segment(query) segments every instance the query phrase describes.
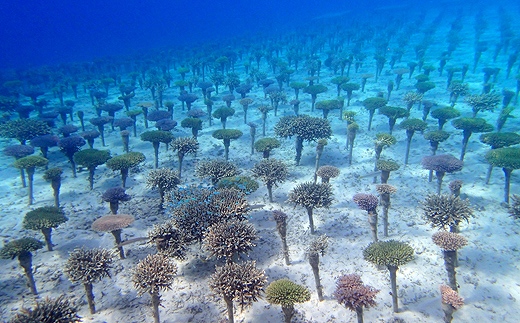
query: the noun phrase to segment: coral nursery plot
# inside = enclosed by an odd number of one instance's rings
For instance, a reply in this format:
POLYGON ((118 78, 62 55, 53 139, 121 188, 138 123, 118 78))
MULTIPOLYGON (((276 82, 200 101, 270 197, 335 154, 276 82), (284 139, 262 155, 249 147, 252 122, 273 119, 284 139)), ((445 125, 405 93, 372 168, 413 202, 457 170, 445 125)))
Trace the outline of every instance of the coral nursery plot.
POLYGON ((0 320, 12 323, 55 305, 73 322, 314 322, 514 322, 520 315, 518 277, 520 262, 519 218, 520 164, 518 97, 520 89, 520 8, 509 3, 477 9, 453 2, 449 7, 384 7, 335 13, 273 31, 269 37, 252 30, 247 37, 223 37, 221 42, 201 40, 191 48, 149 49, 133 56, 121 55, 84 62, 30 67, 17 72, 0 70, 0 176, 1 234, 0 320), (52 216, 40 210, 53 209, 52 216))

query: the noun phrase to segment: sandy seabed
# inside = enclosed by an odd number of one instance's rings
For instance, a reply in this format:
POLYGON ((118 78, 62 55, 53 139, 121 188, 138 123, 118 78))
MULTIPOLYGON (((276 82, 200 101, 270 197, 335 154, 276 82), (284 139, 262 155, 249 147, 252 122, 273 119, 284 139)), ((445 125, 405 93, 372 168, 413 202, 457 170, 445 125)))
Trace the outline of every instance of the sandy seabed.
MULTIPOLYGON (((376 299, 378 306, 365 310, 365 322, 387 322, 394 316, 408 322, 442 322, 439 285, 448 283, 441 251, 430 239, 435 230, 424 219, 420 204, 426 195, 435 191, 435 181, 428 183, 428 172, 421 167, 421 158, 429 154, 429 144, 419 132, 413 138, 409 164, 404 166, 405 134, 397 125, 394 134, 399 143, 384 150, 382 156, 400 162, 401 168, 391 174, 389 183, 399 189, 392 197, 389 238, 409 243, 415 249, 415 259, 399 268, 397 275, 400 313, 392 314, 389 273, 363 260, 362 251, 371 241, 370 230, 365 211, 358 209, 351 197, 358 192, 376 194, 371 176, 374 160, 373 140, 376 133, 388 131, 387 118, 375 114, 372 131, 366 131, 368 115, 360 102, 366 98, 376 96, 394 76, 386 65, 379 82, 369 79, 364 93, 355 91, 349 110, 357 111, 356 119, 361 128, 356 139, 352 166, 347 166, 346 123, 338 118, 338 111, 333 111, 329 116, 334 134, 323 152, 320 165, 334 165, 342 171, 339 177, 331 180, 335 200, 329 209, 316 209, 314 219, 317 233, 329 236, 329 249, 321 259, 320 270, 325 297, 323 302, 318 301, 312 272, 304 253, 311 239, 305 209, 287 203, 288 192, 299 183, 313 179, 316 143, 305 143, 301 165, 294 166, 294 140, 282 140, 282 147, 273 151, 271 156, 289 164, 290 175, 287 181, 274 189, 274 202, 270 204, 264 184, 246 199, 255 207, 248 216, 260 235, 256 246, 246 259, 256 260, 257 266, 265 271, 269 281, 286 277, 309 288, 312 294, 311 301, 296 305, 297 313, 292 322, 356 322, 355 314, 337 303, 333 296, 336 278, 343 274, 358 273, 365 283, 381 290, 376 299), (291 266, 284 265, 280 241, 272 215, 272 210, 281 210, 289 215, 288 232, 291 266)), ((476 217, 461 225, 461 233, 470 243, 459 251, 460 264, 456 271, 461 294, 466 304, 454 314, 454 322, 518 322, 520 290, 518 278, 520 259, 518 235, 520 228, 501 203, 503 199, 503 172, 495 168, 490 185, 485 184, 486 163, 484 157, 488 147, 478 141, 479 134, 474 134, 470 141, 462 171, 446 175, 442 193, 449 193, 448 183, 456 178, 463 181, 462 196, 470 201, 476 217)), ((33 267, 40 298, 65 294, 78 301, 84 322, 152 322, 149 295, 138 296, 131 282, 132 270, 141 259, 155 251, 152 245, 136 243, 126 246, 127 259, 116 259, 112 276, 94 285, 98 314, 89 315, 82 285, 71 283, 63 273, 63 265, 71 251, 81 246, 113 248, 113 235, 94 232, 90 227, 94 220, 109 213, 108 204, 101 201, 101 194, 108 188, 120 185, 120 175, 101 165, 96 172, 94 190, 88 190, 87 172, 83 171, 74 179, 66 159, 55 147, 49 153, 50 165, 64 168, 61 192, 61 202, 69 221, 53 231, 54 252, 39 251, 34 254, 33 267)), ((191 247, 187 262, 176 261, 179 271, 171 290, 162 293, 161 321, 166 323, 181 322, 217 322, 225 317, 225 305, 208 287, 208 278, 222 262, 207 258, 197 244, 191 247)), ((12 158, 1 155, 0 160, 0 204, 3 212, 0 216, 0 234, 4 242, 26 235, 44 239, 38 232, 22 230, 23 215, 31 209, 53 204, 51 186, 41 178, 43 171, 39 169, 35 176, 35 204, 27 207, 27 191, 21 187, 18 171, 12 165, 12 158)), ((127 185, 132 201, 121 204, 119 213, 136 216, 134 224, 123 231, 124 239, 144 237, 152 226, 168 219, 168 215, 158 210, 158 193, 145 188, 147 172, 153 168, 153 151, 150 143, 130 137, 130 150, 143 152, 147 157, 146 162, 131 172, 127 185)), ((22 307, 32 306, 35 299, 26 286, 22 270, 17 261, 2 260, 0 284, 1 319, 6 320, 22 307)), ((238 113, 228 120, 227 128, 241 129, 245 135, 231 143, 230 158, 246 173, 262 158, 260 153, 250 154, 249 127, 243 123, 243 111, 237 100, 232 104, 238 113)), ((217 119, 210 128, 205 118, 204 127, 199 136, 200 148, 197 158, 187 155, 183 169, 183 185, 200 183, 193 173, 198 160, 223 156, 222 142, 212 138, 211 133, 221 126, 217 119)), ((261 299, 250 308, 236 312, 236 322, 282 322, 282 310, 261 299)), ((473 62, 472 15, 461 33, 467 37, 447 65, 454 67, 473 62)), ((436 33, 426 56, 435 67, 444 48, 450 19, 446 17, 436 33)), ((446 78, 433 71, 432 79, 438 87, 426 93, 425 98, 443 105, 448 104, 449 94, 445 88, 446 78)), ((441 145, 437 154, 448 153, 459 157, 462 135, 448 123, 444 128, 453 135, 441 145)), ((249 120, 261 126, 260 115, 255 106, 266 102, 261 87, 255 86, 249 96, 256 102, 248 111, 249 120)), ((388 105, 403 106, 402 98, 406 92, 414 90, 413 81, 405 77, 400 89, 392 94, 388 105)), ((107 130, 107 147, 113 156, 123 153, 119 132, 107 130)), ((335 98, 336 92, 330 81, 333 73, 323 67, 320 82, 328 86, 328 92, 318 96, 318 101, 335 98)), ((277 118, 270 112, 266 136, 274 136, 273 127, 281 115, 293 113, 290 105, 281 105, 277 118)), ((174 152, 160 148, 160 167, 178 167, 174 152)), ((94 116, 88 95, 82 92, 74 109, 86 111, 86 120, 94 116)), ((471 93, 481 93, 482 73, 469 73, 466 78, 471 93)), ((361 74, 374 72, 373 59, 367 59, 367 64, 357 73, 351 72, 351 82, 359 82, 361 74)), ((310 96, 300 93, 301 113, 321 116, 321 111, 310 112, 310 96)), ((501 73, 496 88, 515 88, 515 81, 501 73)), ((150 100, 149 91, 137 89, 133 103, 150 100)), ((478 71, 492 61, 492 50, 483 53, 478 71)), ((464 116, 471 116, 471 111, 462 98, 456 106, 464 116)), ((519 193, 519 175, 513 172, 511 193, 519 193)), ((401 67, 415 58, 411 49, 395 67, 401 67)), ((510 119, 503 131, 518 131, 518 120, 510 119)), ((496 111, 478 114, 494 125, 496 111)), ((176 101, 175 119, 179 121, 186 116, 176 101)), ((493 40, 497 32, 490 26, 482 38, 493 40)), ((175 136, 190 136, 189 132, 179 126, 174 131, 175 136)), ((166 90, 165 99, 177 97, 178 88, 166 90)), ((500 55, 494 66, 506 66, 507 55, 500 55)), ((291 79, 304 79, 305 71, 301 68, 291 79)), ((117 89, 112 88, 108 102, 117 100, 117 89)), ((430 117, 428 131, 436 128, 436 121, 430 117)), ((193 106, 206 111, 200 98, 193 106)), ((420 118, 422 112, 414 108, 411 116, 420 118)), ((294 98, 293 89, 285 88, 289 99, 294 98)), ((2 138, 1 146, 16 143, 2 138)), ((145 131, 139 116, 138 132, 145 131)), ((242 80, 245 72, 238 70, 242 80)), ((94 148, 101 149, 99 141, 94 148)), ((379 233, 383 239, 381 223, 379 233)))

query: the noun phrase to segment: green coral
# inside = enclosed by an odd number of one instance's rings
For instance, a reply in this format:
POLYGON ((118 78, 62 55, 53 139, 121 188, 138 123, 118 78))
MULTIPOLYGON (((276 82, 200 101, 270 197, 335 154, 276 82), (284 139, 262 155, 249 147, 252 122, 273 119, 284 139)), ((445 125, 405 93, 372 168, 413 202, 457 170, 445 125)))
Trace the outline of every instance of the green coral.
POLYGON ((9 138, 13 138, 19 140, 21 144, 25 144, 26 141, 38 136, 42 135, 51 134, 51 129, 46 122, 40 120, 30 119, 19 119, 17 120, 12 120, 0 125, 0 137, 9 138))
POLYGON ((378 170, 392 172, 390 171, 395 171, 399 169, 400 167, 398 163, 392 160, 388 160, 380 159, 376 161, 376 167, 378 170))
POLYGON ((397 142, 396 138, 392 135, 387 133, 378 133, 377 135, 376 133, 376 138, 374 142, 377 148, 378 147, 384 147, 393 145, 397 143, 397 142))
POLYGON ((399 124, 399 127, 408 131, 422 131, 426 129, 427 125, 427 123, 419 119, 411 118, 403 121, 399 124))
POLYGON ((198 135, 198 131, 202 130, 202 120, 199 118, 186 118, 181 121, 181 127, 185 128, 189 128, 192 130, 192 134, 195 139, 198 135))
POLYGON ((414 259, 414 249, 406 243, 394 240, 390 240, 386 241, 372 242, 368 247, 363 250, 363 255, 364 259, 378 266, 389 266, 398 267, 407 263, 414 259))
POLYGON ((107 167, 114 171, 120 171, 122 176, 122 186, 125 187, 126 181, 128 174, 128 170, 133 167, 137 166, 139 163, 143 162, 146 158, 144 154, 140 152, 129 152, 127 153, 113 157, 106 162, 107 167))
POLYGON ((54 167, 49 169, 44 172, 43 179, 47 181, 55 181, 61 179, 61 175, 63 174, 63 169, 62 169, 58 167, 54 167))
POLYGON ((434 131, 430 131, 425 133, 424 136, 425 139, 430 141, 440 143, 438 142, 443 142, 448 139, 450 135, 448 132, 441 130, 436 130, 434 131))
POLYGON ((48 228, 57 228, 60 224, 64 223, 69 220, 64 214, 63 209, 51 206, 44 206, 28 212, 25 216, 23 220, 22 225, 24 229, 36 230, 40 230, 48 228))
POLYGON ((235 129, 220 129, 213 132, 212 136, 217 139, 223 140, 223 142, 225 150, 225 159, 228 160, 229 155, 229 151, 230 141, 233 140, 240 138, 243 134, 241 130, 235 129))
POLYGON ((310 300, 310 294, 309 290, 305 287, 297 284, 288 279, 280 279, 270 283, 266 289, 266 299, 269 303, 279 305, 283 307, 290 307, 297 303, 302 303, 310 300))
POLYGON ((483 143, 489 145, 493 149, 502 148, 512 146, 520 143, 520 137, 517 133, 509 132, 498 132, 496 133, 486 133, 481 135, 479 139, 483 143))
POLYGON ((141 134, 141 140, 150 142, 155 143, 168 143, 172 141, 174 137, 172 133, 167 131, 155 130, 151 131, 147 131, 141 134))
POLYGON ((27 156, 22 158, 18 159, 14 162, 14 166, 17 168, 22 169, 29 169, 37 167, 42 167, 48 164, 48 160, 47 159, 40 156, 27 156))
POLYGON ((280 141, 275 138, 272 138, 268 137, 266 138, 262 138, 255 142, 254 147, 257 152, 262 152, 264 156, 262 157, 267 158, 268 158, 272 149, 279 148, 281 144, 280 145, 280 141))
POLYGON ((4 246, 0 251, 0 258, 5 259, 13 259, 24 253, 36 251, 44 247, 44 243, 34 238, 28 237, 25 237, 11 241, 4 245, 4 246))

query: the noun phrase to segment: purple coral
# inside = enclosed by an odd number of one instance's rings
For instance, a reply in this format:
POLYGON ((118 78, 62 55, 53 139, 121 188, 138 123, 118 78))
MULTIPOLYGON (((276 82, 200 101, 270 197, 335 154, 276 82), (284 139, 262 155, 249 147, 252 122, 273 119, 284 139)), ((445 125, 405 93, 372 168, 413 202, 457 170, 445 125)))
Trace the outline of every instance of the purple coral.
POLYGON ((453 156, 448 154, 440 155, 427 156, 422 159, 422 164, 423 168, 433 171, 436 173, 438 187, 437 188, 437 194, 440 194, 441 190, 442 181, 445 173, 450 173, 461 170, 463 166, 463 161, 460 160, 453 156))
POLYGON ((35 137, 36 138, 31 139, 30 144, 35 147, 39 147, 42 154, 44 158, 47 158, 48 149, 51 147, 57 146, 59 139, 59 137, 55 135, 49 134, 45 135, 43 135, 35 137))
POLYGON ((377 305, 374 299, 379 291, 371 286, 364 285, 359 275, 355 274, 347 274, 349 275, 344 275, 338 278, 334 295, 338 302, 352 311, 356 311, 358 318, 358 322, 363 322, 363 307, 371 307, 377 305))
POLYGON ((107 202, 109 203, 112 214, 117 214, 118 209, 119 205, 119 202, 123 202, 131 200, 131 196, 125 193, 125 188, 119 187, 113 187, 108 189, 103 193, 102 197, 103 201, 107 202))
POLYGON ((353 201, 357 204, 359 208, 368 212, 368 221, 371 227, 371 232, 374 242, 378 242, 377 231, 377 224, 378 220, 377 209, 376 211, 379 201, 379 199, 375 195, 362 193, 358 193, 353 196, 353 201))
POLYGON ((378 205, 379 201, 377 197, 371 194, 360 193, 353 195, 353 201, 357 204, 360 209, 370 212, 374 212, 378 205))
POLYGON ((164 119, 170 119, 172 118, 172 114, 168 111, 162 110, 157 110, 155 111, 149 112, 147 118, 150 121, 158 121, 164 119))

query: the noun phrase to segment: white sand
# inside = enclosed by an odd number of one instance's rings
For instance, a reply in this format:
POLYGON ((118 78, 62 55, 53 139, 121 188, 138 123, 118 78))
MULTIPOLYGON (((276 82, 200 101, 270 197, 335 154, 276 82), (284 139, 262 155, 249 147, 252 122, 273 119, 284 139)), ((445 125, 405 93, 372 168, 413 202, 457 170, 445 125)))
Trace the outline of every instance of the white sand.
MULTIPOLYGON (((420 163, 422 157, 429 154, 429 143, 418 133, 414 135, 409 165, 404 166, 405 134, 397 125, 394 131, 398 144, 384 150, 381 157, 396 159, 402 167, 391 174, 389 183, 397 187, 390 211, 390 238, 409 243, 415 250, 415 259, 399 269, 397 278, 401 311, 397 314, 392 313, 388 270, 380 270, 363 259, 362 250, 372 241, 365 211, 359 210, 352 200, 354 194, 362 192, 377 194, 371 177, 360 178, 373 169, 373 140, 376 133, 388 131, 387 118, 375 114, 372 131, 366 132, 368 115, 359 102, 386 89, 387 81, 394 78, 387 63, 378 84, 369 78, 365 93, 354 92, 351 109, 358 112, 356 119, 361 127, 355 143, 353 166, 346 164, 345 135, 346 122, 338 120, 338 111, 333 111, 329 117, 334 133, 324 151, 321 163, 341 168, 341 175, 332 181, 335 201, 329 209, 317 209, 314 217, 317 234, 327 234, 330 246, 320 265, 325 300, 318 303, 312 271, 303 251, 312 239, 305 210, 286 203, 288 192, 298 183, 312 179, 315 156, 315 143, 305 143, 301 166, 294 166, 294 140, 284 140, 281 148, 273 151, 272 156, 290 164, 290 178, 274 190, 274 203, 268 203, 265 185, 247 198, 251 205, 266 205, 250 213, 250 220, 258 230, 260 238, 248 258, 255 260, 271 281, 285 277, 308 287, 313 295, 309 302, 296 305, 297 313, 293 322, 356 322, 355 314, 338 304, 332 296, 337 276, 348 273, 358 273, 365 283, 381 290, 377 297, 378 306, 364 311, 365 322, 386 322, 394 316, 409 322, 442 322, 439 285, 447 282, 441 250, 431 242, 431 235, 435 232, 423 218, 419 203, 427 194, 435 191, 435 182, 429 183, 420 163), (285 267, 280 242, 271 213, 276 208, 289 214, 288 241, 292 265, 285 267)), ((93 192, 88 190, 87 174, 84 170, 74 179, 66 159, 56 148, 51 148, 49 165, 63 167, 64 175, 61 196, 62 205, 70 221, 53 231, 54 252, 40 251, 34 254, 34 275, 40 295, 36 298, 29 293, 22 270, 16 260, 1 260, 0 299, 2 320, 6 320, 23 306, 32 306, 35 299, 66 294, 81 304, 79 313, 85 322, 152 322, 149 295, 138 297, 131 282, 132 268, 147 255, 156 251, 151 245, 135 244, 126 246, 127 259, 116 261, 112 276, 94 285, 97 314, 89 315, 82 285, 71 283, 63 273, 63 265, 72 249, 83 246, 113 248, 113 235, 96 233, 89 228, 93 221, 109 212, 108 204, 99 197, 107 188, 120 185, 120 176, 103 166, 97 168, 93 192)), ((496 168, 489 186, 483 182, 487 165, 483 157, 488 148, 478 141, 479 134, 474 134, 470 140, 463 171, 445 176, 442 192, 448 193, 447 184, 454 179, 463 179, 462 196, 469 199, 477 217, 461 225, 461 233, 470 243, 459 252, 460 265, 457 269, 457 277, 465 304, 455 315, 454 322, 517 322, 520 315, 518 273, 520 262, 518 232, 520 228, 501 205, 503 197, 503 172, 496 168)), ((177 262, 179 272, 171 291, 162 293, 163 307, 160 311, 162 322, 216 322, 225 316, 225 304, 211 293, 206 282, 218 261, 210 259, 194 245, 186 262, 177 262)), ((31 209, 53 203, 51 186, 42 180, 43 169, 35 174, 35 204, 27 207, 27 191, 21 187, 18 171, 12 165, 12 158, 0 155, 0 202, 3 210, 0 220, 1 237, 4 242, 27 235, 43 239, 40 233, 21 229, 22 216, 31 209)), ((131 172, 126 192, 134 197, 131 202, 121 203, 120 212, 135 215, 136 222, 123 232, 124 239, 146 236, 148 228, 169 218, 158 211, 158 194, 145 188, 146 173, 153 167, 152 144, 130 137, 131 150, 144 152, 148 160, 135 172, 131 172)), ((249 127, 243 124, 243 111, 237 100, 232 104, 238 113, 228 120, 227 128, 242 129, 244 136, 231 144, 230 158, 246 172, 261 158, 261 154, 250 155, 249 127)), ((250 308, 236 314, 236 322, 282 322, 281 308, 260 300, 250 308)), ((211 132, 221 127, 218 119, 210 129, 206 120, 199 137, 201 149, 197 158, 224 156, 222 142, 211 138, 211 132)), ((471 15, 462 33, 468 36, 447 65, 456 66, 472 62, 473 20, 471 15)), ((437 67, 439 54, 446 47, 445 38, 449 19, 445 19, 427 53, 428 62, 437 67)), ((446 78, 434 71, 431 78, 438 86, 424 96, 442 105, 448 103, 449 94, 445 89, 446 78)), ((440 144, 439 153, 460 154, 461 133, 448 123, 444 129, 452 133, 448 141, 440 144)), ((262 125, 256 105, 265 102, 262 90, 256 86, 250 95, 256 102, 249 110, 249 121, 262 125)), ((414 90, 413 83, 405 77, 399 90, 392 93, 389 105, 403 106, 403 93, 414 90)), ((119 132, 107 130, 107 146, 114 156, 123 152, 119 132)), ((183 170, 184 184, 199 183, 194 176, 195 158, 187 156, 183 170)), ((318 96, 318 100, 335 97, 335 87, 330 84, 331 72, 324 66, 320 82, 328 86, 329 92, 318 96)), ((94 116, 88 95, 81 92, 75 110, 85 110, 87 120, 94 116)), ((506 66, 507 55, 500 55, 495 65, 490 63, 493 50, 484 51, 478 70, 487 65, 506 66)), ((161 147, 160 167, 177 167, 177 160, 174 154, 161 147)), ((480 93, 482 74, 469 72, 467 78, 472 93, 480 93)), ((352 82, 359 82, 359 75, 374 72, 373 60, 369 54, 360 73, 351 73, 352 82)), ((501 72, 497 89, 514 89, 514 78, 504 80, 505 72, 501 72)), ((301 113, 310 114, 310 96, 300 93, 301 113)), ((138 89, 132 103, 150 100, 149 91, 138 89)), ((519 174, 513 172, 511 193, 520 192, 519 174)), ((274 136, 273 127, 277 120, 271 111, 268 123, 268 136, 274 136)), ((508 120, 504 131, 518 131, 518 120, 508 120)), ((456 107, 469 117, 470 109, 461 98, 456 107)), ((496 31, 489 26, 483 37, 487 40, 496 39, 496 31)), ((400 67, 414 59, 413 50, 407 50, 400 67)), ((165 100, 177 98, 178 88, 166 90, 165 100)), ((494 123, 498 111, 478 114, 494 123)), ((178 126, 175 136, 187 136, 191 133, 178 126)), ((290 105, 281 105, 279 115, 293 111, 290 105)), ((296 80, 306 77, 302 67, 291 79, 296 80)), ((175 119, 180 122, 180 104, 176 99, 175 119)), ((115 101, 119 91, 112 87, 109 101, 115 101)), ((429 130, 436 129, 436 120, 428 118, 429 130)), ((206 111, 200 98, 193 106, 206 111)), ((422 112, 414 108, 411 116, 420 118, 422 112)), ((290 101, 294 96, 292 88, 285 88, 290 101)), ((422 36, 416 34, 410 43, 416 44, 422 36)), ((139 132, 143 131, 142 117, 139 117, 139 132)), ((2 145, 17 143, 2 139, 2 145)), ((380 223, 379 238, 384 238, 380 223)), ((47 98, 58 104, 48 93, 47 98)), ((100 149, 100 140, 94 147, 100 149)), ((223 104, 219 101, 214 110, 223 104)), ((319 109, 314 115, 321 116, 319 109)))

